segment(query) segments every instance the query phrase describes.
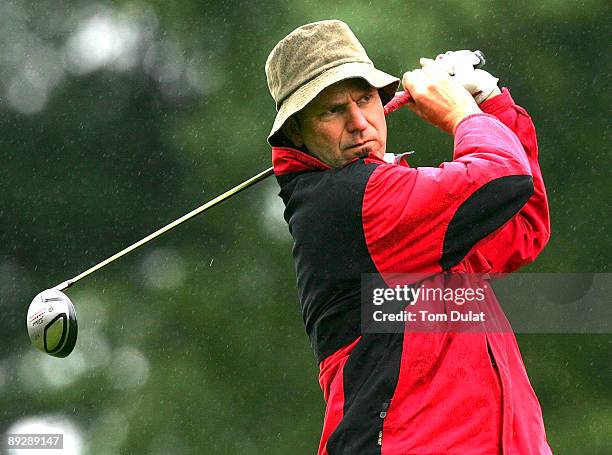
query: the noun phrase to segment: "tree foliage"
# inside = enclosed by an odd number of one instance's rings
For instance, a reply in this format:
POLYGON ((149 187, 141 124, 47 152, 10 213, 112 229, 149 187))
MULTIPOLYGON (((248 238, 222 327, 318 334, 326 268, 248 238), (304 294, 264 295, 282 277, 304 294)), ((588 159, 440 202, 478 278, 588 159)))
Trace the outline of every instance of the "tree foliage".
MULTIPOLYGON (((608 272, 609 242, 609 69, 607 53, 609 7, 606 2, 547 0, 536 3, 474 0, 433 2, 389 1, 324 3, 311 1, 203 2, 120 1, 99 3, 19 0, 0 3, 0 152, 2 159, 0 222, 0 294, 3 310, 0 361, 0 432, 30 417, 66 418, 76 426, 86 453, 194 454, 199 453, 315 453, 325 406, 317 382, 318 370, 303 328, 296 295, 291 245, 272 178, 81 282, 68 292, 79 313, 79 340, 75 352, 65 360, 47 358, 30 347, 24 324, 28 303, 40 291, 73 276, 271 164, 266 138, 275 113, 262 66, 277 40, 302 23, 328 18, 346 20, 380 68, 396 75, 417 66, 418 58, 453 49, 482 49, 488 57, 488 68, 532 115, 539 134, 541 163, 549 194, 553 225, 552 241, 529 272, 608 272)), ((605 437, 612 423, 609 389, 610 335, 519 335, 527 370, 542 404, 550 443, 556 453, 610 453, 612 447, 605 437)), ((423 123, 406 110, 389 118, 391 151, 417 150, 413 165, 436 165, 451 156, 451 138, 423 123)))

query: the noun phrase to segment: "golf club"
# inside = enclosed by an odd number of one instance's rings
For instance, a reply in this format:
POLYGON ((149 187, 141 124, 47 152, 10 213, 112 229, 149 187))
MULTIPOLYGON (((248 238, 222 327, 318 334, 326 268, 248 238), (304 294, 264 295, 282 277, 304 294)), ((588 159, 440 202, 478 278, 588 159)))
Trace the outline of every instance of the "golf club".
MULTIPOLYGON (((42 352, 57 357, 65 357, 71 353, 75 346, 78 332, 76 313, 73 303, 63 291, 82 279, 183 223, 261 181, 273 174, 273 168, 270 167, 163 227, 76 276, 40 293, 32 301, 27 312, 27 327, 29 336, 33 345, 42 352)), ((384 107, 385 116, 411 101, 410 93, 401 91, 384 107)), ((479 62, 475 67, 479 68, 485 64, 485 57, 480 50, 472 52, 478 58, 479 62)))
POLYGON ((27 315, 27 325, 29 337, 34 346, 43 352, 56 357, 66 357, 73 349, 76 343, 78 329, 75 309, 71 301, 63 291, 87 276, 192 218, 273 174, 273 168, 271 167, 220 195, 165 226, 78 275, 38 294, 31 303, 27 315))

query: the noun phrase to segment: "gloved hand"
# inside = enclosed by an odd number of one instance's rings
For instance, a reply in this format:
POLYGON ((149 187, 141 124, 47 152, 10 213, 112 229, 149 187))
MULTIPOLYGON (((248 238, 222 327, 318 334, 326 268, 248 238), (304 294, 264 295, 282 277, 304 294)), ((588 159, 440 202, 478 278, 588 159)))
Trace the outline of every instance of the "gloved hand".
POLYGON ((444 54, 438 55, 435 60, 424 58, 420 58, 420 64, 424 67, 434 63, 440 66, 469 92, 474 98, 478 105, 480 104, 491 96, 500 93, 499 89, 497 85, 499 79, 484 70, 473 68, 481 61, 472 51, 466 50, 449 51, 444 54))
POLYGON ((403 86, 413 99, 406 106, 427 122, 453 135, 456 127, 462 119, 469 115, 482 113, 472 95, 440 65, 434 63, 403 74, 402 81, 403 86))

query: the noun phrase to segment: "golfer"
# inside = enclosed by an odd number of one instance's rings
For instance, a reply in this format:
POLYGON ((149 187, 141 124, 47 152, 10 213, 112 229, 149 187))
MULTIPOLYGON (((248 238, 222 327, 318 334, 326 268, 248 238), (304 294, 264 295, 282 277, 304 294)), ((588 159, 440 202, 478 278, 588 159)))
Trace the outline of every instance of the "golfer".
MULTIPOLYGON (((539 167, 535 130, 527 111, 516 105, 507 89, 498 90, 496 77, 474 67, 473 54, 464 50, 421 60, 422 67, 404 74, 401 83, 414 100, 407 106, 425 121, 454 136, 452 159, 437 167, 410 168, 404 157, 386 154, 387 128, 383 106, 395 95, 400 80, 375 68, 359 41, 344 22, 330 20, 300 26, 279 42, 271 52, 265 66, 269 88, 278 110, 268 141, 272 146, 273 165, 293 242, 299 297, 305 325, 320 368, 319 380, 326 406, 319 454, 367 455, 372 454, 550 454, 539 403, 530 384, 512 331, 460 333, 437 331, 426 333, 361 333, 361 278, 363 274, 418 273, 422 275, 509 272, 533 261, 548 241, 550 229, 546 195, 539 167)), ((496 302, 490 290, 486 300, 496 302)))

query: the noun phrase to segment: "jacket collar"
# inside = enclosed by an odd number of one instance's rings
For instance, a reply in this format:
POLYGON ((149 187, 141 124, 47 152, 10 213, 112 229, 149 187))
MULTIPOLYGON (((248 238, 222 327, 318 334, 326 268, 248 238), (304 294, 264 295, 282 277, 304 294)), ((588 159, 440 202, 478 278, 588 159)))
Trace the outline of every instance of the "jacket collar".
MULTIPOLYGON (((317 158, 311 155, 297 149, 288 147, 272 147, 272 158, 274 173, 276 177, 297 172, 330 170, 331 167, 317 158)), ((369 162, 374 162, 383 163, 386 162, 370 154, 366 159, 369 162)), ((347 165, 362 158, 356 157, 351 161, 346 164, 347 165)))
POLYGON ((331 167, 315 157, 297 149, 286 147, 272 147, 272 159, 275 176, 279 176, 297 172, 320 170, 326 170, 331 169, 331 167))

